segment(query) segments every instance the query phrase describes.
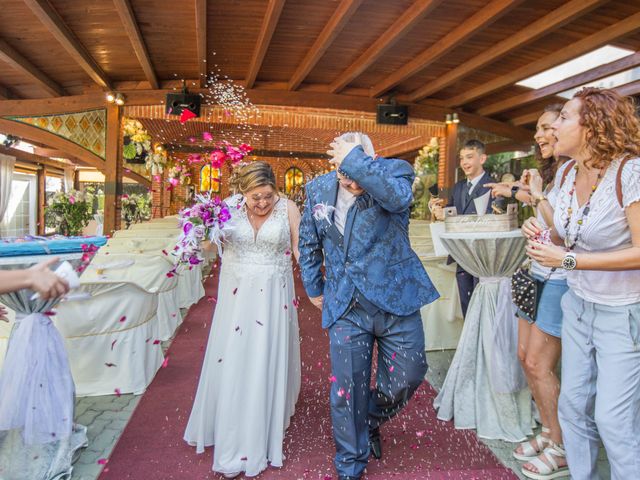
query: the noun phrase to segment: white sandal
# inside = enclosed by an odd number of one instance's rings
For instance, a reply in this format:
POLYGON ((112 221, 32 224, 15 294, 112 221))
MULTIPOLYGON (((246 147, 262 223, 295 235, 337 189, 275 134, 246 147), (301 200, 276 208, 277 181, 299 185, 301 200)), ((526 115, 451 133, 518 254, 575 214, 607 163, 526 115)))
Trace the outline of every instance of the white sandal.
POLYGON ((550 444, 542 453, 548 462, 548 464, 538 457, 537 457, 527 462, 537 468, 538 472, 534 472, 523 467, 521 470, 526 477, 536 480, 549 480, 569 476, 569 470, 568 466, 559 467, 556 458, 566 458, 566 453, 562 446, 550 441, 550 444))
POLYGON ((528 461, 539 456, 551 442, 550 438, 548 436, 550 429, 543 426, 541 433, 535 436, 533 440, 535 441, 537 448, 534 448, 529 440, 518 445, 521 447, 522 453, 517 453, 517 448, 513 452, 513 457, 521 461, 528 461))

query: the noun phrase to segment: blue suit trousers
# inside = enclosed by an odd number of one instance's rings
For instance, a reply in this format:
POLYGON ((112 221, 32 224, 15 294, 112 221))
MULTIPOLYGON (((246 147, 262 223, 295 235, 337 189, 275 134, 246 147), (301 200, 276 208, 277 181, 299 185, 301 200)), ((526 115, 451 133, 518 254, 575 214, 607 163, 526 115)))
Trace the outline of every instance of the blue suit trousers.
POLYGON ((348 309, 329 329, 332 372, 335 380, 332 384, 330 397, 334 439, 336 447, 335 465, 339 475, 359 477, 367 465, 369 454, 369 428, 376 428, 399 412, 422 382, 427 371, 423 325, 419 311, 406 316, 396 316, 375 308, 363 301, 364 305, 354 299, 348 309), (376 388, 370 389, 373 347, 376 340, 378 345, 376 388))

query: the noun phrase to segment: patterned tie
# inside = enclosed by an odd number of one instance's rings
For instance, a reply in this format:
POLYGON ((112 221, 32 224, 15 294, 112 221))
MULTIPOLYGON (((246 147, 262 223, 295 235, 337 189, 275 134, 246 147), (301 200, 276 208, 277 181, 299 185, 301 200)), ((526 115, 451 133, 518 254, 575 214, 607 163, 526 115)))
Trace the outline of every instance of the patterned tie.
POLYGON ((468 181, 465 186, 464 193, 464 198, 466 204, 470 199, 471 194, 471 190, 473 186, 472 182, 468 181))

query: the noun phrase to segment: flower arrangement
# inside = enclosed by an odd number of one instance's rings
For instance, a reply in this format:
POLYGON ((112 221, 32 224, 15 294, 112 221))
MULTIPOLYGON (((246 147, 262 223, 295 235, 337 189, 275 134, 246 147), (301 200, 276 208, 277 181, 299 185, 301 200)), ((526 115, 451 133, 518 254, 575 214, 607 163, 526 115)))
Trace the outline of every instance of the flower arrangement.
POLYGON ((168 275, 172 277, 179 265, 186 265, 190 266, 197 265, 203 261, 201 242, 207 240, 217 245, 220 251, 224 231, 231 216, 229 207, 217 197, 212 198, 209 193, 195 195, 195 205, 184 209, 179 212, 179 223, 182 230, 178 241, 172 253, 178 259, 175 265, 168 275))
MULTIPOLYGON (((221 168, 226 161, 231 162, 234 166, 241 162, 254 148, 245 143, 235 147, 226 141, 222 141, 215 144, 210 152, 206 154, 190 154, 187 158, 187 164, 200 164, 208 161, 213 168, 221 168)), ((213 142, 213 137, 210 132, 203 132, 203 139, 207 142, 213 142)))
POLYGON ((67 193, 61 192, 57 192, 48 200, 48 204, 45 210, 45 223, 47 227, 55 228, 57 233, 67 236, 78 236, 93 217, 93 207, 94 195, 88 191, 83 192, 72 190, 67 193))
POLYGON ((129 163, 145 163, 147 157, 151 149, 151 137, 145 129, 140 121, 133 119, 126 119, 124 125, 124 139, 123 156, 129 163))
POLYGON ((160 175, 162 174, 168 162, 168 156, 166 150, 159 145, 155 149, 153 153, 147 155, 145 165, 147 170, 150 171, 153 176, 160 175))
POLYGON ((125 224, 127 230, 132 223, 138 223, 149 220, 151 217, 151 198, 149 194, 136 194, 126 195, 127 194, 121 196, 121 217, 125 224))
POLYGON ((168 170, 168 181, 170 185, 168 186, 168 190, 172 190, 175 186, 189 184, 191 179, 190 178, 192 175, 188 168, 189 160, 177 160, 172 167, 168 170))

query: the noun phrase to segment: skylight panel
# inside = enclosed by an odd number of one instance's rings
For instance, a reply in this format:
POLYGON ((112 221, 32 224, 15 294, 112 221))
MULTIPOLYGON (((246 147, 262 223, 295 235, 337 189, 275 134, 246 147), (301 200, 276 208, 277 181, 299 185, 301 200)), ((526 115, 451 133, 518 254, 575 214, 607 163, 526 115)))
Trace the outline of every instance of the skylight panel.
POLYGON ((596 67, 619 59, 634 53, 633 51, 609 45, 607 45, 591 52, 523 80, 516 84, 522 86, 534 89, 541 88, 581 73, 596 67))

